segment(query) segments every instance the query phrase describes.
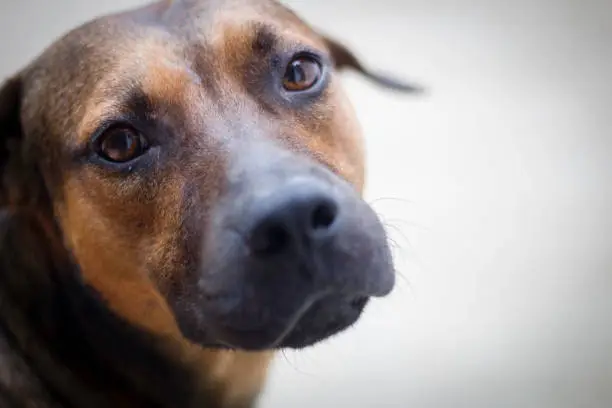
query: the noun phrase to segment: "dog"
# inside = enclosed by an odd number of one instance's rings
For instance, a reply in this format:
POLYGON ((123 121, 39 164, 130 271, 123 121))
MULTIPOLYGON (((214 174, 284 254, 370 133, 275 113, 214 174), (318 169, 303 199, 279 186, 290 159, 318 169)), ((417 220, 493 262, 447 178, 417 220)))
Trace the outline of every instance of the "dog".
POLYGON ((340 70, 353 69, 383 87, 411 93, 420 89, 368 70, 346 46, 318 32, 275 0, 166 0, 128 11, 100 17, 66 34, 2 86, 0 98, 0 407, 251 408, 264 386, 267 370, 275 349, 308 347, 343 331, 358 320, 370 298, 386 296, 394 286, 394 268, 382 223, 362 198, 365 171, 363 139, 355 115, 339 81, 340 70))

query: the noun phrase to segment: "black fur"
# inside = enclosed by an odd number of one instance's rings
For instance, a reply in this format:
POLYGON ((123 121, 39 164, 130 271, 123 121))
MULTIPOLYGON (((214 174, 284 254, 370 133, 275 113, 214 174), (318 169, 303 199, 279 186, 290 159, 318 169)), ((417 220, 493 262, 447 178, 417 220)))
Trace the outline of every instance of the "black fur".
MULTIPOLYGON (((220 405, 212 391, 197 390, 191 373, 163 353, 156 341, 111 313, 96 293, 81 281, 78 269, 61 243, 61 238, 55 226, 33 214, 9 212, 5 210, 0 213, 0 340, 9 344, 10 352, 0 349, 0 364, 15 364, 16 359, 20 359, 29 372, 12 374, 28 376, 33 388, 41 389, 43 407, 105 408, 115 405, 114 397, 127 394, 131 406, 156 408, 173 407, 216 407, 220 405)), ((3 381, 0 375, 0 402, 10 407, 33 401, 34 395, 22 395, 20 389, 12 390, 10 381, 3 381)))

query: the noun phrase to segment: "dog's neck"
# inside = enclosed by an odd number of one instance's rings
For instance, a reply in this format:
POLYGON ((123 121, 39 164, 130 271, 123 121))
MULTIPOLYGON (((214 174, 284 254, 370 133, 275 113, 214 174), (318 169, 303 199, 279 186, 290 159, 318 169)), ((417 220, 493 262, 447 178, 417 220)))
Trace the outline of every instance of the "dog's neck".
POLYGON ((220 396, 211 390, 206 391, 197 375, 169 354, 157 340, 126 323, 110 312, 94 291, 81 282, 75 266, 49 238, 49 232, 30 218, 3 215, 0 211, 0 406, 11 406, 11 398, 18 402, 15 406, 23 406, 24 401, 36 402, 42 407, 99 408, 113 406, 117 408, 221 407, 220 396))

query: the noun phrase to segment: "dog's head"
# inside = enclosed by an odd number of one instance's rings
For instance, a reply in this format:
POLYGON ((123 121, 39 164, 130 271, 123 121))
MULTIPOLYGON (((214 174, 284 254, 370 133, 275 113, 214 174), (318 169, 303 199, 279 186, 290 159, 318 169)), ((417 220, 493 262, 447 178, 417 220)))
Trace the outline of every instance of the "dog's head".
POLYGON ((384 230, 375 214, 360 196, 364 180, 364 154, 359 127, 337 77, 340 68, 354 68, 386 86, 402 87, 366 71, 346 48, 314 31, 287 9, 270 0, 184 1, 158 3, 135 11, 100 18, 68 34, 5 85, 0 96, 0 206, 33 206, 57 221, 83 275, 84 282, 96 290, 114 312, 135 325, 159 334, 179 333, 197 344, 250 350, 308 346, 355 323, 370 298, 388 294, 394 285, 394 272, 384 230))

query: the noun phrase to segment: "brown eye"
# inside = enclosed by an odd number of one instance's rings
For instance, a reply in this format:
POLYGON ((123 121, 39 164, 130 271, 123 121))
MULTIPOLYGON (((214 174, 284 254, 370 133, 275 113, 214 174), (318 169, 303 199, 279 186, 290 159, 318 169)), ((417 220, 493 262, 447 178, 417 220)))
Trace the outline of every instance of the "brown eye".
POLYGON ((118 127, 109 130, 102 136, 98 144, 98 154, 106 160, 119 163, 124 163, 133 160, 144 153, 147 147, 145 138, 137 131, 128 127, 118 127))
POLYGON ((292 60, 288 66, 284 75, 283 81, 283 85, 286 90, 295 92, 308 90, 318 83, 322 75, 322 68, 319 62, 314 58, 306 56, 301 56, 292 60))

